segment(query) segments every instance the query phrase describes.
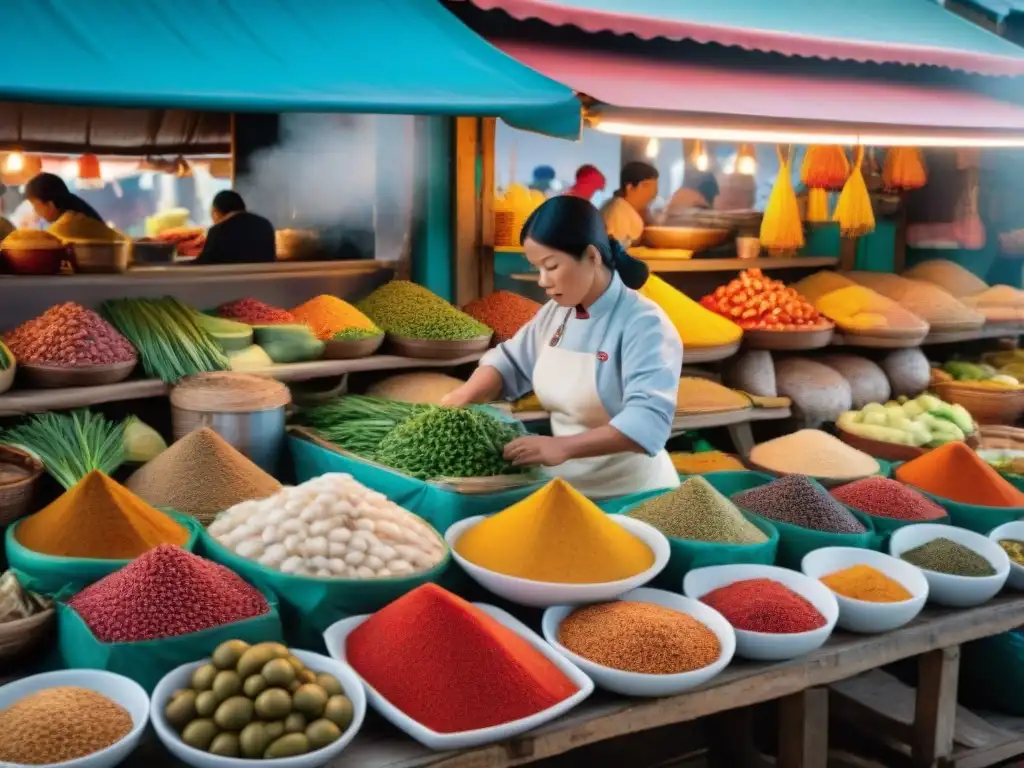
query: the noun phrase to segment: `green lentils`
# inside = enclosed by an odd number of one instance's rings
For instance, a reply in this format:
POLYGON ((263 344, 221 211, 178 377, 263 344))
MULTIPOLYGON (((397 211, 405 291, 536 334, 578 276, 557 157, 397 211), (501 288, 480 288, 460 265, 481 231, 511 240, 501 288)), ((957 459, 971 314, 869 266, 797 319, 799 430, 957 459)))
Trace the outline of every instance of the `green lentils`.
POLYGON ((331 338, 331 340, 338 341, 359 341, 378 337, 382 335, 378 330, 354 327, 350 327, 337 332, 331 338))
POLYGON ((669 537, 709 542, 736 544, 755 544, 765 542, 768 538, 760 529, 745 518, 735 505, 719 492, 704 477, 691 477, 674 490, 644 502, 629 512, 628 516, 650 524, 669 537))
POLYGON ((480 477, 519 473, 523 471, 504 459, 502 453, 505 445, 523 434, 522 426, 504 422, 488 414, 471 409, 431 407, 394 427, 381 442, 375 454, 376 461, 410 476, 421 479, 480 477))
POLYGON ((901 558, 921 568, 951 575, 971 577, 983 577, 995 575, 996 571, 988 560, 970 548, 943 537, 939 537, 915 548, 902 553, 901 558))
POLYGON ((379 287, 356 306, 386 332, 399 337, 422 340, 434 340, 461 341, 492 335, 492 330, 423 287, 407 281, 396 280, 379 287))

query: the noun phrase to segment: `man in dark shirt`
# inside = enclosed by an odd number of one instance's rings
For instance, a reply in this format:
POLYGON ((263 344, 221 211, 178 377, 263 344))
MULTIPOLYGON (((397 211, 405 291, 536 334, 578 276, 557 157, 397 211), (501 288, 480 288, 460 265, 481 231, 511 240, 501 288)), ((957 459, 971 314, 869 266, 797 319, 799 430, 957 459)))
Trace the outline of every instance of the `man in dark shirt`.
POLYGON ((258 263, 273 263, 276 257, 275 230, 270 221, 263 217, 247 211, 242 197, 232 189, 218 193, 214 198, 211 212, 214 223, 207 232, 207 239, 202 253, 191 263, 204 265, 258 263))

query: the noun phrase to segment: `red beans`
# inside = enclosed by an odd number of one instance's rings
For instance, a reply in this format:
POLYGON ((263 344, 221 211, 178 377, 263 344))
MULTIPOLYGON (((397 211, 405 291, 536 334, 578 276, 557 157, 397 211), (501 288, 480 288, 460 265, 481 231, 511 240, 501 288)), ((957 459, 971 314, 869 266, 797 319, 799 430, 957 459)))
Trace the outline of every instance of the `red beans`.
POLYGON ((831 495, 843 504, 871 515, 903 520, 929 520, 945 517, 946 513, 942 507, 915 490, 891 479, 879 477, 870 477, 841 486, 831 491, 831 495))
POLYGON ((269 604, 261 593, 227 568, 170 545, 162 545, 140 556, 128 565, 88 587, 71 599, 68 604, 83 620, 102 643, 135 642, 183 635, 264 615, 269 611, 269 604))
POLYGON ((765 578, 738 581, 716 589, 703 596, 701 601, 718 611, 737 629, 756 632, 782 634, 806 632, 826 626, 827 620, 807 599, 777 581, 765 578))
POLYGON ((221 317, 252 325, 291 324, 298 322, 291 312, 270 305, 253 298, 244 298, 231 302, 225 303, 218 308, 218 313, 221 317))
POLYGON ((84 367, 137 361, 137 353, 128 340, 95 312, 73 302, 66 302, 54 306, 38 317, 23 324, 5 336, 5 341, 17 361, 22 364, 67 367, 84 367))

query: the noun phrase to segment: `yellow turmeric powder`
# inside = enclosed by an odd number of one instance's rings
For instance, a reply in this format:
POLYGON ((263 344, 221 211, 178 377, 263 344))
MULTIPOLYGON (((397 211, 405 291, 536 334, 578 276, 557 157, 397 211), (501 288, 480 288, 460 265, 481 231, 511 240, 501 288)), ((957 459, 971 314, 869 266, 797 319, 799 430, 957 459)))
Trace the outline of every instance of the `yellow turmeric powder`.
POLYGON ((339 332, 349 329, 363 329, 375 332, 381 332, 373 322, 362 312, 354 306, 332 295, 320 295, 291 310, 292 314, 298 322, 308 325, 319 340, 330 340, 339 332))
POLYGON ((845 597, 863 601, 889 603, 910 600, 914 596, 903 585, 875 568, 863 564, 859 564, 821 577, 821 581, 834 592, 845 597))
POLYGON ((51 556, 117 560, 132 559, 161 544, 185 545, 190 535, 185 528, 166 514, 150 506, 129 490, 99 471, 93 471, 44 509, 20 522, 15 530, 15 537, 20 544, 32 551, 51 556))
POLYGON ((650 568, 654 561, 654 554, 647 545, 610 519, 595 505, 562 479, 554 479, 544 487, 516 504, 470 528, 455 542, 455 551, 470 562, 483 568, 510 576, 542 582, 584 584, 615 581, 632 577, 650 568))

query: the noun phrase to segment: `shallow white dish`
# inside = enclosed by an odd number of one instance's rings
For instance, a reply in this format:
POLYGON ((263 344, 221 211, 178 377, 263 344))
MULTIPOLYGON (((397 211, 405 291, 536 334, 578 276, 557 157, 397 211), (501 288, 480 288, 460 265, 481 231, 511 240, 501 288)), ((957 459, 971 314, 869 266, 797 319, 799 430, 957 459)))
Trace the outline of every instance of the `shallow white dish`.
POLYGON ((661 697, 679 694, 708 682, 728 666, 736 650, 736 637, 732 626, 720 613, 696 600, 659 589, 639 588, 621 596, 619 600, 644 602, 658 605, 689 615, 706 625, 718 638, 721 645, 721 654, 718 660, 703 668, 689 672, 673 674, 646 674, 622 671, 596 663, 578 655, 561 645, 558 639, 558 631, 564 619, 579 606, 557 606, 546 609, 542 622, 543 634, 548 643, 586 673, 600 687, 612 692, 628 696, 661 697))
POLYGON ((806 632, 784 634, 755 632, 734 628, 736 639, 736 654, 747 659, 769 661, 788 660, 817 650, 827 641, 835 626, 839 615, 839 608, 834 593, 820 582, 801 573, 776 566, 745 564, 729 564, 695 569, 685 575, 683 586, 685 596, 698 600, 711 591, 735 582, 752 579, 770 579, 780 583, 806 598, 827 620, 823 627, 806 632))
POLYGON ((0 711, 31 694, 54 687, 79 687, 93 691, 120 705, 131 715, 133 725, 131 730, 123 739, 104 749, 84 757, 60 763, 61 768, 110 768, 125 762, 138 745, 149 720, 150 700, 144 689, 131 679, 110 672, 98 670, 77 669, 50 672, 27 677, 0 687, 0 711))
POLYGON ((167 722, 164 712, 167 702, 175 691, 186 687, 193 671, 209 661, 206 659, 180 666, 163 677, 154 690, 151 708, 151 718, 159 740, 180 761, 195 768, 251 768, 257 765, 272 765, 276 768, 315 768, 326 765, 339 755, 354 738, 362 726, 366 712, 366 697, 360 679, 346 664, 319 654, 298 650, 291 651, 311 670, 330 674, 336 677, 353 706, 353 720, 349 727, 337 741, 320 750, 299 756, 267 760, 221 757, 186 745, 181 739, 176 729, 167 722))
MULTIPOLYGON (((500 608, 486 604, 474 603, 474 605, 526 640, 557 666, 579 689, 577 693, 549 708, 531 716, 497 726, 454 733, 437 732, 416 721, 393 705, 364 680, 362 680, 370 705, 381 715, 395 726, 428 748, 439 751, 465 749, 514 737, 538 727, 565 714, 586 699, 594 691, 593 681, 528 627, 500 608)), ((344 619, 328 627, 323 635, 329 652, 334 658, 347 664, 346 647, 348 635, 369 618, 369 614, 344 619)))
POLYGON ((996 571, 995 575, 982 577, 968 577, 942 573, 920 567, 929 584, 929 600, 936 604, 958 608, 971 607, 987 602, 999 592, 1006 582, 1010 572, 1010 561, 1004 550, 994 541, 984 535, 953 526, 924 523, 905 526, 896 530, 891 537, 889 545, 890 554, 899 559, 903 553, 938 538, 946 538, 971 549, 988 560, 996 571))
POLYGON ((654 562, 651 567, 631 578, 593 584, 570 584, 542 582, 500 574, 469 562, 455 550, 455 545, 464 533, 487 517, 475 516, 456 523, 447 530, 445 537, 453 558, 468 575, 489 591, 514 603, 527 606, 544 608, 560 605, 576 605, 607 601, 648 583, 664 569, 669 562, 670 550, 668 540, 661 532, 648 524, 623 515, 608 515, 610 519, 647 544, 654 554, 654 562))
MULTIPOLYGON (((995 528, 988 534, 988 538, 997 544, 1001 539, 1010 539, 1018 541, 1024 541, 1024 521, 1019 520, 1003 524, 995 528)), ((1014 589, 1024 589, 1024 568, 1009 557, 1010 569, 1006 585, 1014 589)))
POLYGON ((839 608, 838 626, 848 631, 860 633, 880 633, 890 631, 908 623, 918 615, 927 601, 929 590, 928 581, 918 567, 883 553, 854 547, 825 547, 808 553, 802 560, 802 572, 815 580, 857 565, 865 565, 875 569, 901 584, 912 595, 911 599, 892 603, 867 601, 846 597, 834 592, 839 608))

